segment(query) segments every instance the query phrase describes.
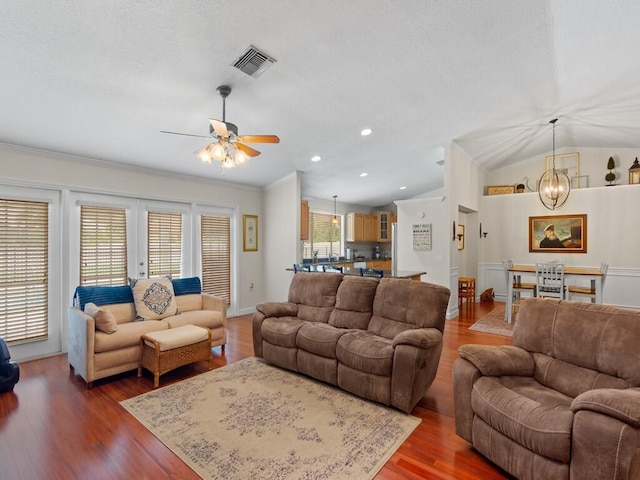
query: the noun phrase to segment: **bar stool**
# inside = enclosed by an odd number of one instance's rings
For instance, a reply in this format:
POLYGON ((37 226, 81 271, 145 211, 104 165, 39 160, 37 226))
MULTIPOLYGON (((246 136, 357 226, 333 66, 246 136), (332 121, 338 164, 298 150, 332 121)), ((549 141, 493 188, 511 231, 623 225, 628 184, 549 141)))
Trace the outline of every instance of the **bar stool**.
POLYGON ((471 277, 458 277, 458 300, 460 305, 463 298, 467 299, 467 303, 471 302, 475 303, 475 296, 476 292, 475 285, 475 278, 471 277))

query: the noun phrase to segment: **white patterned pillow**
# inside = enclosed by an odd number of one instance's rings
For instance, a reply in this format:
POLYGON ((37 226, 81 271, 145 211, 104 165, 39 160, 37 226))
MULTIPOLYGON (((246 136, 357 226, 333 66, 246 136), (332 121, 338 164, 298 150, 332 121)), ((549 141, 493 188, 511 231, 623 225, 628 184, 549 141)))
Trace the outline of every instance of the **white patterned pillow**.
POLYGON ((169 277, 159 277, 161 278, 143 279, 128 279, 132 290, 136 312, 136 320, 159 320, 171 316, 179 314, 174 294, 173 285, 169 277))

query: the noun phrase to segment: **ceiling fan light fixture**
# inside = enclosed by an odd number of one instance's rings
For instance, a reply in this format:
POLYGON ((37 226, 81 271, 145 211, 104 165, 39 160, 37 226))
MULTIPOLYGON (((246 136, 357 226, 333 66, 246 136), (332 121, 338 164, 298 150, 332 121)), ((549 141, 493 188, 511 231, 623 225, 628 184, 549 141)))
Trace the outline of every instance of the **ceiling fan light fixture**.
POLYGON ((241 165, 245 163, 248 159, 248 157, 243 151, 239 150, 238 149, 235 153, 235 161, 236 165, 241 165))
POLYGON ((225 160, 227 153, 227 151, 225 147, 222 142, 219 141, 214 144, 212 144, 211 151, 211 157, 217 161, 221 161, 225 160))
POLYGON ((236 167, 236 163, 230 153, 227 153, 225 157, 222 161, 222 167, 227 169, 236 167))
POLYGON ((198 158, 204 162, 207 163, 211 164, 211 155, 209 150, 209 146, 208 146, 204 148, 198 153, 198 158))

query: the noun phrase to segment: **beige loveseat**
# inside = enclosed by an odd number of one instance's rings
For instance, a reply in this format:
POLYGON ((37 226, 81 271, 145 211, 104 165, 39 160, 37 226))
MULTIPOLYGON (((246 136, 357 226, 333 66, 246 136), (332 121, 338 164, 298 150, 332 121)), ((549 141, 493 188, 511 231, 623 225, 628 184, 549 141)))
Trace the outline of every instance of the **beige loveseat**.
POLYGON ((223 350, 226 343, 226 303, 224 299, 205 293, 201 293, 200 282, 196 276, 191 278, 173 280, 175 300, 179 313, 159 320, 138 321, 130 286, 102 287, 78 287, 74 304, 68 311, 68 360, 71 368, 87 382, 87 387, 91 388, 93 381, 138 368, 139 342, 142 335, 150 332, 168 329, 190 324, 210 329, 212 336, 212 347, 221 346, 223 350), (84 312, 86 305, 91 303, 98 306, 103 312, 107 312, 115 318, 117 326, 111 334, 106 332, 114 329, 96 328, 96 319, 84 312))
POLYGON ((517 478, 523 480, 639 480, 640 473, 640 313, 602 305, 545 299, 527 299, 520 305, 514 329, 513 346, 462 345, 459 349, 460 358, 454 363, 453 376, 456 432, 485 456, 517 478))
POLYGON ((264 303, 257 306, 253 319, 254 353, 268 362, 331 384, 362 397, 409 412, 422 398, 436 375, 442 349, 444 323, 450 290, 442 286, 409 280, 384 278, 379 279, 330 273, 299 272, 292 278, 287 303, 264 303))

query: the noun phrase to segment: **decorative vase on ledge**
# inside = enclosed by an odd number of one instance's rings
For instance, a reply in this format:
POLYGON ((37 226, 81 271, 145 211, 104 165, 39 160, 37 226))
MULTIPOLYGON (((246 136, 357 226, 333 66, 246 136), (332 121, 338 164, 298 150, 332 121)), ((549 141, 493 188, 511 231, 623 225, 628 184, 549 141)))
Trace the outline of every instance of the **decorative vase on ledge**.
POLYGON ((612 171, 615 169, 615 162, 612 156, 608 159, 607 168, 610 172, 605 175, 605 180, 609 182, 609 184, 605 186, 611 186, 616 185, 612 182, 614 182, 616 178, 616 174, 612 171))

